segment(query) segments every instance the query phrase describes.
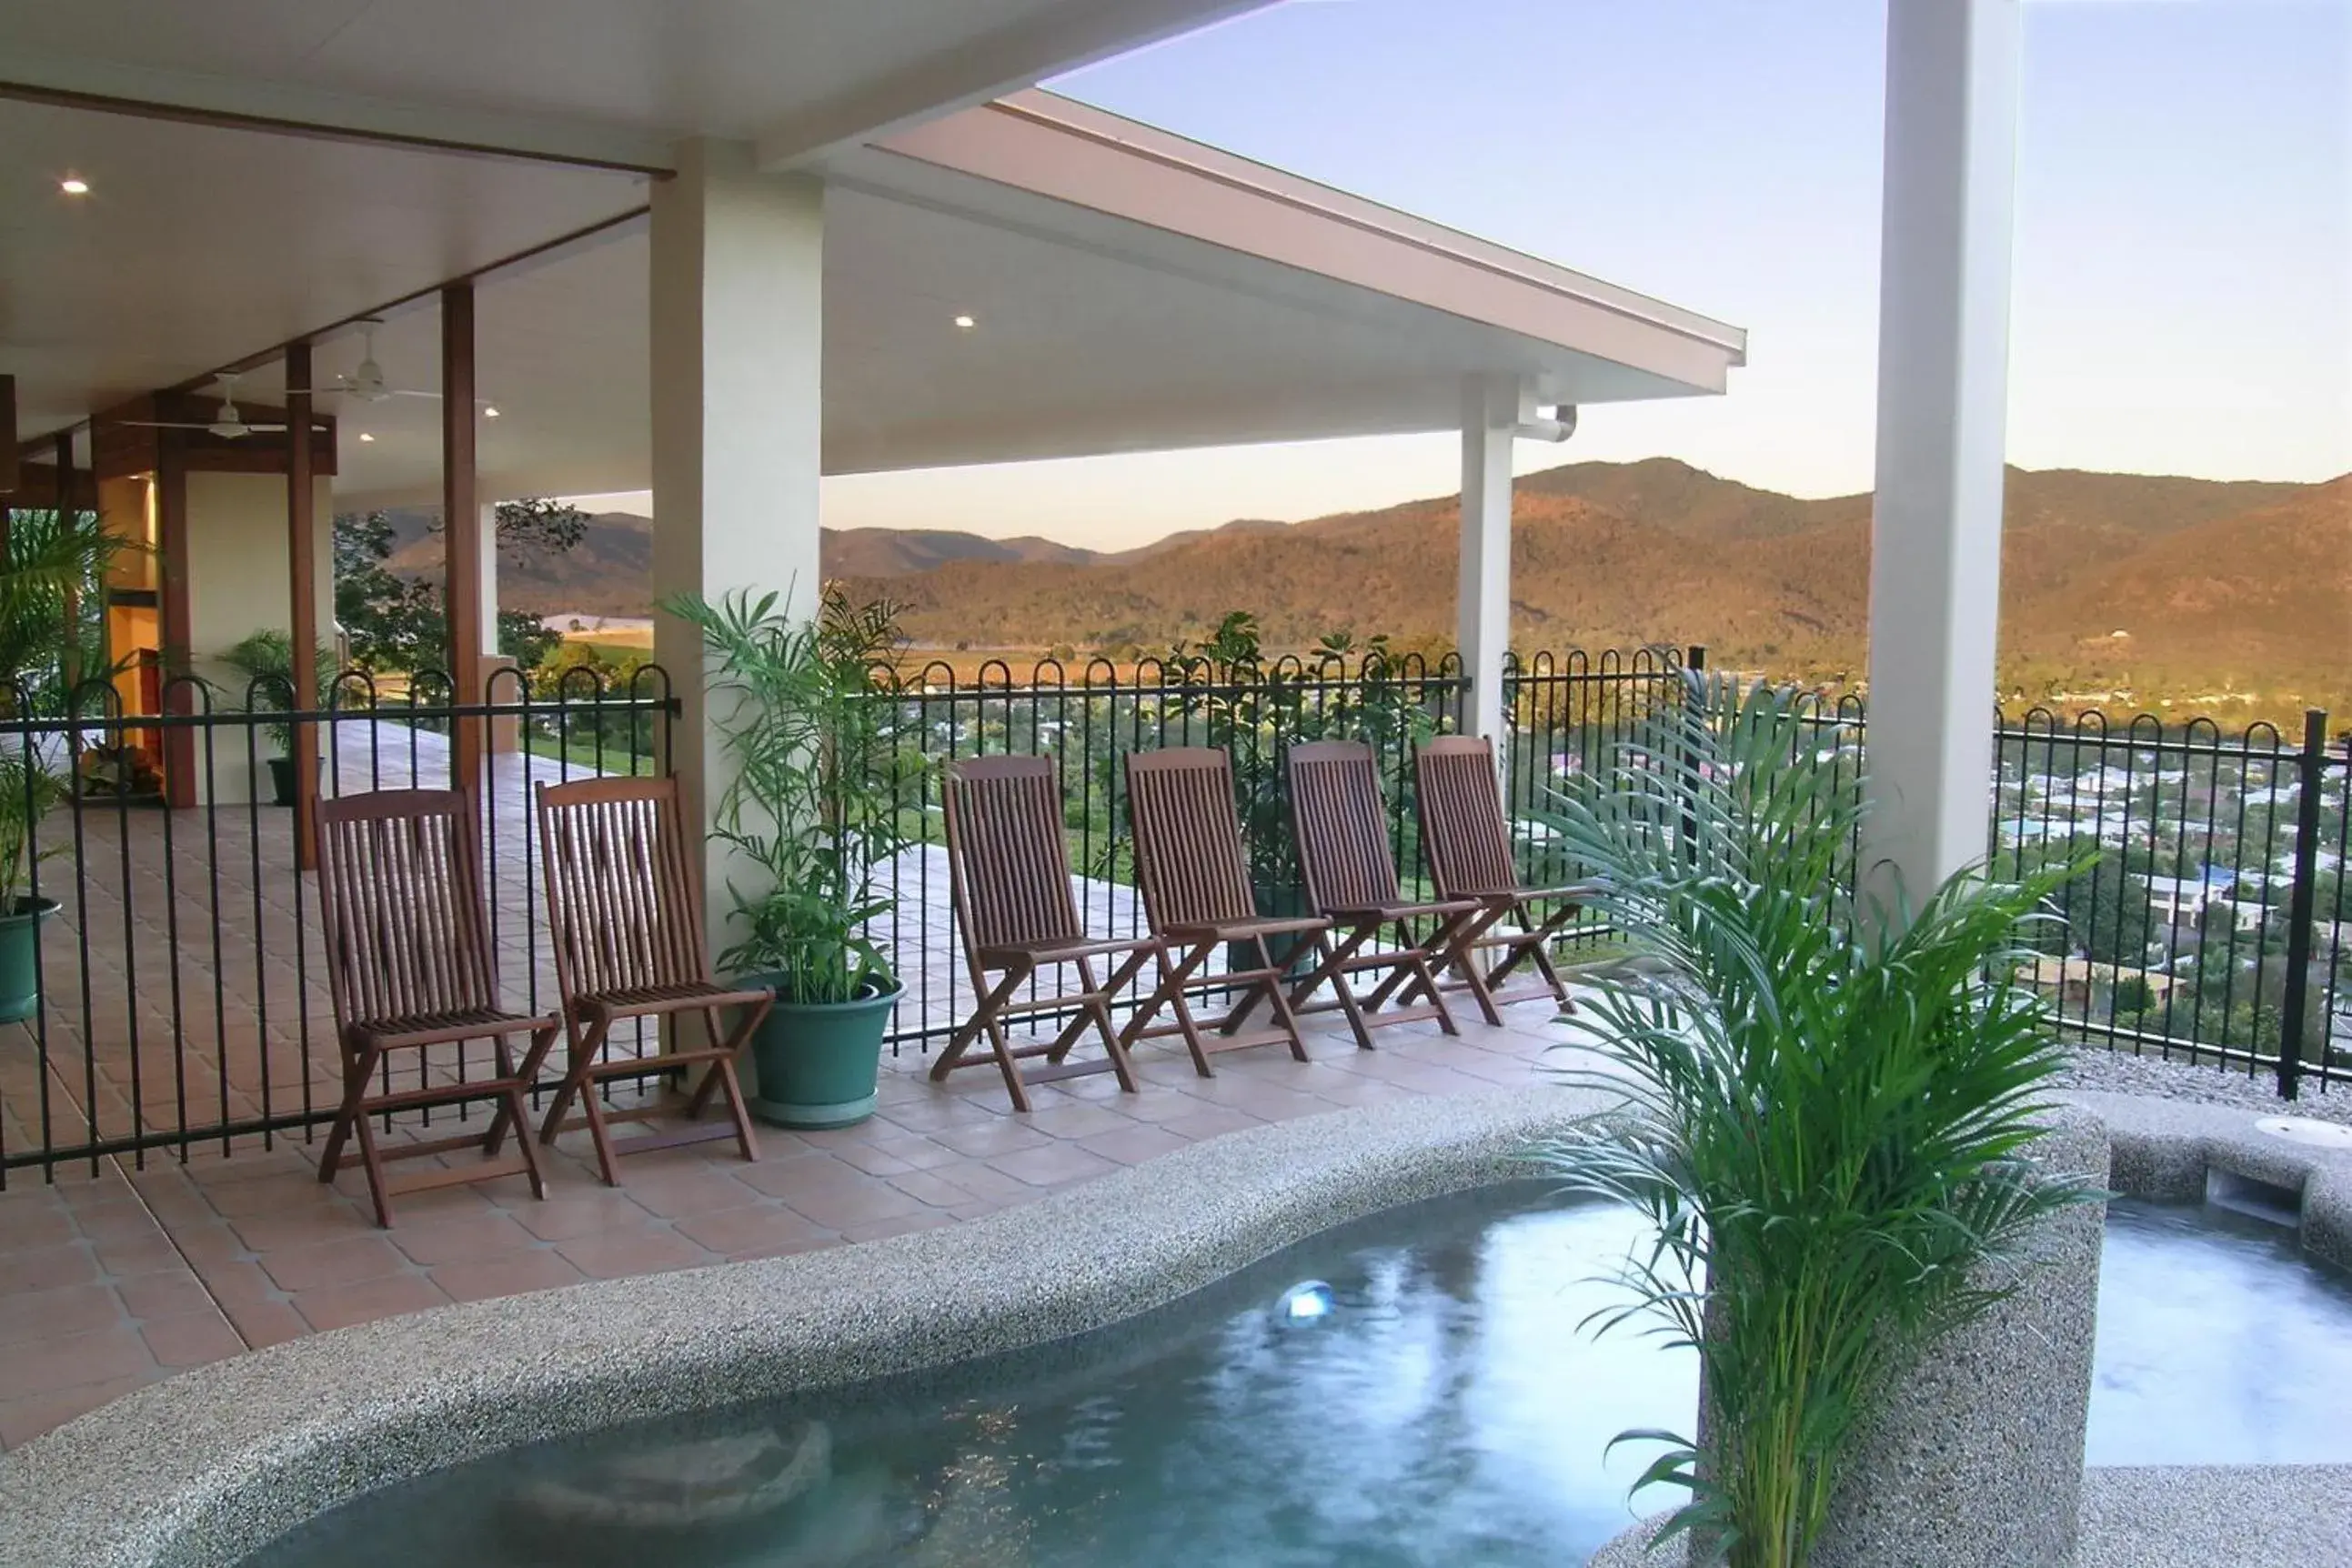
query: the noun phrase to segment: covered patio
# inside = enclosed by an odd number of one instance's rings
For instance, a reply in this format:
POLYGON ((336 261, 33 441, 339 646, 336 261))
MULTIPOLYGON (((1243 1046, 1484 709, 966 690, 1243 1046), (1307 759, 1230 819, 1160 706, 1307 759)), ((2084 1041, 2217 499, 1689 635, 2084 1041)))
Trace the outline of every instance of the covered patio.
MULTIPOLYGON (((139 19, 0 13, 0 167, 25 191, 5 284, 42 342, 5 345, 14 503, 96 507, 133 480, 158 562, 147 647, 205 669, 256 625, 283 626, 303 648, 325 631, 327 524, 340 509, 435 503, 446 522, 450 679, 467 702, 489 689, 498 588, 488 507, 504 497, 651 489, 656 595, 814 584, 825 475, 1349 435, 1457 430, 1464 478, 1456 607, 1467 730, 1504 739, 1514 443, 1569 438, 1579 405, 1722 393, 1747 350, 1738 328, 1031 88, 1072 65, 1247 7, 1194 0, 815 7, 806 19, 707 5, 623 6, 634 28, 580 27, 559 0, 516 5, 494 29, 440 0, 395 19, 365 5, 262 5, 253 27, 198 37, 173 6, 134 5, 139 19), (256 431, 155 428, 218 421, 225 372, 256 431)), ((0 1027, 0 1096, 12 1173, 1 1201, 0 1442, 14 1443, 172 1369, 391 1311, 947 1225, 1228 1129, 1383 1099, 1528 1082, 1556 1033, 1536 1010, 1454 1041, 1414 1030, 1371 1054, 1319 1036, 1311 1063, 1245 1058, 1204 1081, 1178 1056, 1150 1058, 1140 1096, 1055 1089, 1017 1120, 984 1076, 933 1086, 911 1054, 887 1072, 880 1117, 842 1134, 770 1134, 760 1163, 651 1155, 609 1193, 567 1153, 543 1205, 498 1188, 447 1193, 390 1237, 371 1231, 347 1191, 320 1187, 300 1144, 216 1154, 185 1120, 199 1101, 229 1121, 317 1122, 333 1033, 303 965, 307 809, 263 818, 165 749, 169 810, 81 855, 114 854, 125 897, 72 912, 98 957, 70 962, 51 1033, 0 1027), (266 821, 235 853, 255 880, 182 918, 181 890, 138 858, 150 822, 266 821), (173 990, 194 926, 226 921, 248 1012, 198 1025, 173 990), (86 1139, 55 1144, 57 1069, 97 1061, 110 981, 157 966, 112 1068, 84 1073, 86 1139)), ((1924 883, 1975 855, 1981 837, 1999 503, 2008 153, 2017 26, 2013 0, 1903 12, 1890 42, 1887 254, 1874 689, 1897 721, 1879 733, 1880 855, 1924 883)), ((697 816, 726 779, 690 628, 663 617, 656 648, 678 700, 671 762, 697 816)), ((488 805, 527 763, 459 718, 446 776, 485 799, 499 907, 530 896, 525 835, 488 805)), ((297 749, 304 800, 346 783, 297 749)), ((509 984, 528 991, 539 966, 529 943, 506 955, 509 984)), ((320 707, 314 678, 297 660, 297 707, 320 707)), ((715 843, 702 869, 716 890, 730 868, 715 843)))

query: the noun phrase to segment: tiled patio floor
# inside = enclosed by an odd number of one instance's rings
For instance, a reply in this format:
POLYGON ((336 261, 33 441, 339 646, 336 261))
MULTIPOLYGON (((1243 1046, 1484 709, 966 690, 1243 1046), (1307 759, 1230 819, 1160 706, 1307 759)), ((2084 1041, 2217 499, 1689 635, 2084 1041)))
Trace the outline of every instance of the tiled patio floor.
POLYGON ((604 1189, 573 1134, 551 1163, 546 1201, 533 1201, 521 1177, 404 1197, 394 1230, 373 1227, 355 1171, 325 1187, 316 1180, 315 1143, 150 1157, 144 1171, 111 1159, 45 1185, 29 1173, 0 1196, 0 1447, 14 1446, 138 1386, 200 1363, 312 1332, 456 1301, 501 1297, 594 1279, 681 1268, 868 1239, 977 1217, 1227 1131, 1377 1100, 1538 1083, 1542 1053, 1562 1035, 1545 1005, 1515 1007, 1500 1030, 1466 1023, 1458 1040, 1419 1024, 1381 1031, 1377 1052, 1359 1052, 1344 1034, 1316 1030, 1306 1065, 1268 1048, 1222 1056, 1214 1079, 1198 1079, 1180 1048, 1161 1043, 1139 1056, 1142 1092, 1124 1097, 1108 1076, 1037 1089, 1032 1115, 1013 1115, 993 1070, 975 1069, 937 1087, 912 1052, 886 1065, 880 1115, 859 1128, 810 1135, 762 1130, 761 1160, 746 1164, 727 1142, 649 1153, 624 1162, 624 1189, 604 1189))

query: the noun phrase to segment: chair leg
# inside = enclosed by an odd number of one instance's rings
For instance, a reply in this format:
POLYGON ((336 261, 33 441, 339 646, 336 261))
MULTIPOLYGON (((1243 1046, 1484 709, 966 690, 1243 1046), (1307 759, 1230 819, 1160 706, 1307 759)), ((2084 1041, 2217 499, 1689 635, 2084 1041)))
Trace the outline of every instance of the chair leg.
POLYGON ((985 1032, 991 1043, 992 1052, 1014 1110, 1025 1114, 1031 1110, 1024 1079, 1001 1020, 992 1012, 985 1024, 985 1032))
POLYGON ((1186 988, 1196 972, 1206 961, 1215 944, 1211 942, 1194 942, 1171 963, 1164 951, 1157 954, 1162 976, 1152 996, 1128 1023, 1120 1037, 1123 1046, 1131 1048, 1160 1005, 1164 1005, 1172 1010, 1179 1034, 1185 1042, 1200 1078, 1214 1077, 1200 1028, 1187 1000, 1186 988))
POLYGON ((1339 1006, 1347 1019, 1360 1049, 1374 1049, 1362 1003, 1355 995, 1343 967, 1377 931, 1378 925, 1360 924, 1350 927, 1335 947, 1328 931, 1316 932, 1315 946, 1321 961, 1311 974, 1290 992, 1287 1004, 1296 1011, 1327 978, 1334 989, 1339 1006))
POLYGON ((363 1114, 355 1120, 353 1132, 366 1173, 377 1225, 383 1228, 391 1229, 393 1222, 383 1163, 376 1145, 373 1127, 363 1114))
POLYGON ((745 1098, 742 1094, 734 1059, 723 1058, 713 1064, 712 1076, 718 1078, 733 1121, 740 1152, 746 1161, 755 1163, 759 1158, 755 1135, 745 1098))
MULTIPOLYGON (((502 1120, 510 1117, 517 1131, 516 1143, 526 1166, 532 1194, 536 1200, 544 1200, 545 1195, 543 1173, 535 1142, 527 1134, 528 1110, 523 1100, 521 1088, 509 1089, 502 1097, 499 1116, 502 1120)), ((487 1151, 494 1156, 498 1147, 492 1142, 487 1151)))
POLYGON ((343 1099, 320 1158, 319 1180, 330 1184, 339 1170, 343 1145, 362 1116, 359 1109, 380 1052, 363 1047, 355 1050, 347 1047, 345 1058, 345 1083, 343 1099))
POLYGON ((1277 1026, 1286 1036, 1295 1059, 1303 1063, 1312 1060, 1305 1047, 1297 1019, 1288 994, 1274 963, 1265 938, 1261 935, 1255 941, 1261 962, 1269 973, 1263 984, 1265 996, 1276 1016, 1277 1026))

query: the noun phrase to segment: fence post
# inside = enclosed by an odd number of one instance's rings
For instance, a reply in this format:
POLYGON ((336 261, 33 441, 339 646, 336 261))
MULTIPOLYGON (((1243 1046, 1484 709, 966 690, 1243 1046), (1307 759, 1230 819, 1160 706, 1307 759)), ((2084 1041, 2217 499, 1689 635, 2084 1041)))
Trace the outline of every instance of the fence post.
POLYGON ((2280 1012, 2281 1040, 2278 1065, 2278 1093, 2283 1100, 2294 1100, 2298 1095, 2315 910, 2316 857, 2327 731, 2325 710, 2306 710, 2303 751, 2296 760, 2299 783, 2293 880, 2289 906, 2284 995, 2280 1012))
MULTIPOLYGON (((1681 842, 1685 861, 1695 866, 1698 859, 1697 836, 1698 823, 1695 813, 1685 811, 1680 825, 1681 842)), ((1705 646, 1690 645, 1684 654, 1685 671, 1704 680, 1706 666, 1705 646)), ((1694 689, 1692 682, 1686 679, 1682 684, 1682 700, 1687 703, 1694 689)), ((1686 755, 1683 760, 1685 770, 1693 764, 1686 755)))

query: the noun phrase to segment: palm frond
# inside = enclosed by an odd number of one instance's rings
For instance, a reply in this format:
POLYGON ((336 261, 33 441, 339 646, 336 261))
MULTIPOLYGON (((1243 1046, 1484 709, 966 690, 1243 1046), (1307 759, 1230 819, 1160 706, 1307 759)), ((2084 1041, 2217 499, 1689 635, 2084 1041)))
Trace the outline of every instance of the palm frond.
POLYGON ((1690 1486, 1695 1501, 1670 1522, 1738 1568, 1802 1568, 1859 1424, 1920 1348, 2000 1300, 1988 1271, 2015 1257, 2038 1220, 2096 1193, 2028 1162, 2040 1092, 2058 1063, 2042 1001, 2017 979, 2021 935, 2072 868, 2003 885, 1964 871, 1910 910, 1872 909, 1853 898, 1853 847, 1865 809, 1863 776, 1847 735, 1786 689, 1692 677, 1684 701, 1554 802, 1549 825, 1603 889, 1593 902, 1628 941, 1629 958, 1584 973, 1600 989, 1585 1018, 1602 1064, 1575 1076, 1618 1089, 1643 1127, 1600 1123, 1546 1152, 1569 1189, 1632 1205, 1649 1218, 1653 1243, 1619 1269, 1628 1305, 1612 1322, 1644 1316, 1700 1347, 1708 1404, 1704 1456, 1665 1455, 1653 1471, 1690 1486))

